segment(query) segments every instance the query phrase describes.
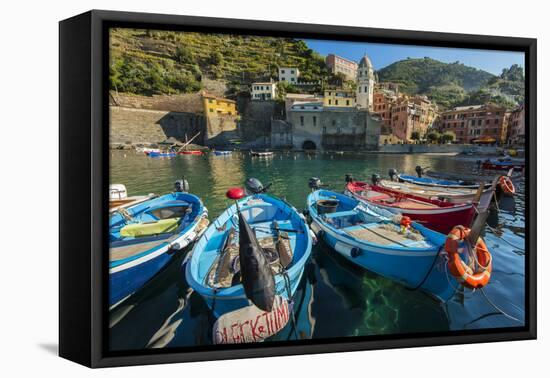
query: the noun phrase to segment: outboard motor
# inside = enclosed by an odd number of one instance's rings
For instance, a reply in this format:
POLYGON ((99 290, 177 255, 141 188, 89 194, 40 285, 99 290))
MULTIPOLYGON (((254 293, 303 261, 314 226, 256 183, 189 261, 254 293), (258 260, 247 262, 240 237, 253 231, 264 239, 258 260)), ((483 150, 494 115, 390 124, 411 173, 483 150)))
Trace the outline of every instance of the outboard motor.
POLYGON ((188 181, 184 178, 181 179, 176 181, 175 180, 174 187, 175 192, 189 192, 189 185, 188 181))
POLYGON ((346 183, 350 183, 354 181, 354 180, 351 174, 346 174, 345 177, 345 181, 346 183))
POLYGON ((397 176, 397 170, 393 168, 389 170, 388 174, 391 181, 395 181, 395 177, 397 176))
POLYGON ((372 184, 376 186, 380 182, 381 178, 379 174, 372 174, 371 179, 372 184))
POLYGON ((421 178, 423 173, 423 168, 421 166, 417 165, 415 168, 415 170, 419 178, 421 178))
POLYGON ((308 185, 312 190, 316 190, 320 189, 323 185, 320 179, 316 177, 313 177, 309 179, 308 185))
POLYGON ((250 195, 260 194, 265 192, 267 188, 268 187, 264 187, 262 183, 258 179, 254 178, 248 178, 245 183, 245 189, 247 194, 250 195))
POLYGON ((477 160, 476 163, 476 167, 478 171, 480 171, 482 166, 482 162, 481 160, 477 160))

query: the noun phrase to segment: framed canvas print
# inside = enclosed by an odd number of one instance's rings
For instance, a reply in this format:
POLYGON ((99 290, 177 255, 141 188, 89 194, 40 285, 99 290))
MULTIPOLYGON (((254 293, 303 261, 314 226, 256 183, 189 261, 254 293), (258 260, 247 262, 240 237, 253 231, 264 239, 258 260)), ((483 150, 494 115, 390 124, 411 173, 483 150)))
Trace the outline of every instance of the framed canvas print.
POLYGON ((60 22, 60 356, 88 366, 98 367, 527 339, 536 338, 536 116, 536 40, 532 39, 101 11, 92 11, 60 22))

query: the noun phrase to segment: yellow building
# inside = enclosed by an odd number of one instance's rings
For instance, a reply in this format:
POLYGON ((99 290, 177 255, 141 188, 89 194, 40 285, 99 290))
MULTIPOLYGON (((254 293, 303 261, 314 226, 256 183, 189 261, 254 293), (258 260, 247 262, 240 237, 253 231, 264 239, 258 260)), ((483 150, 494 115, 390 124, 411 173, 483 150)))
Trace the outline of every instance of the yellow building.
POLYGON ((205 114, 206 117, 209 117, 213 115, 237 115, 236 102, 232 100, 217 97, 209 94, 203 93, 202 97, 205 114))
POLYGON ((323 107, 356 107, 356 102, 355 91, 351 90, 337 89, 330 89, 325 90, 324 94, 323 107))

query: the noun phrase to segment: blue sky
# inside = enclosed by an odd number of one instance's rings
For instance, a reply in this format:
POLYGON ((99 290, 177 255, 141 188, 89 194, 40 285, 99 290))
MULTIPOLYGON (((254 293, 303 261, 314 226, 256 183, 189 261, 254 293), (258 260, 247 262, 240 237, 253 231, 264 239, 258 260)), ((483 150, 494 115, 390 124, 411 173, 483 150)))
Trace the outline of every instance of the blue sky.
POLYGON ((418 58, 429 57, 443 62, 450 63, 458 61, 468 66, 478 68, 497 75, 500 74, 503 68, 507 68, 514 64, 518 64, 524 68, 524 54, 520 52, 515 52, 450 48, 401 45, 395 45, 353 42, 314 40, 305 40, 309 47, 324 56, 330 53, 334 53, 350 60, 359 61, 366 51, 373 64, 376 71, 396 61, 402 60, 408 57, 413 58, 418 58))

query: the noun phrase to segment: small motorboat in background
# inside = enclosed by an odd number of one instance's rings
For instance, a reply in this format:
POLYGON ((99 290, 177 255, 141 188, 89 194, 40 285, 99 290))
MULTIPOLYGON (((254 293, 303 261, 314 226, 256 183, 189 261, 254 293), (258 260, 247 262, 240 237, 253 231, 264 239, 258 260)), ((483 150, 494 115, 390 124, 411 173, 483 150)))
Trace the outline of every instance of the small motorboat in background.
POLYGON ((200 150, 184 150, 182 151, 178 151, 177 154, 182 155, 203 155, 203 152, 200 150))
POLYGON ((159 152, 161 151, 157 148, 143 147, 137 147, 136 149, 136 153, 137 152, 148 154, 151 152, 159 152))
POLYGON ((492 160, 488 159, 482 162, 478 160, 478 165, 481 165, 481 169, 486 170, 502 170, 507 171, 511 169, 518 171, 523 171, 525 168, 525 161, 513 160, 509 159, 502 159, 492 160))
POLYGON ((474 203, 468 203, 458 204, 437 199, 430 199, 417 195, 409 193, 405 193, 378 185, 379 175, 373 175, 371 184, 364 182, 355 181, 350 175, 346 175, 346 183, 345 194, 366 203, 371 204, 395 214, 401 214, 409 217, 413 220, 420 223, 430 229, 446 234, 452 230, 457 224, 470 225, 472 222, 475 214, 474 203))
POLYGON ((173 256, 174 252, 184 249, 198 238, 208 225, 207 210, 198 197, 184 191, 189 189, 185 180, 178 180, 175 185, 176 190, 172 193, 149 199, 133 206, 121 208, 111 214, 109 221, 109 304, 112 309, 141 288, 162 269, 166 266, 173 256))
POLYGON ((226 156, 232 154, 232 151, 215 150, 213 152, 214 155, 221 156, 226 156))
POLYGON ((273 152, 271 151, 252 151, 251 149, 250 154, 251 156, 256 157, 269 157, 273 156, 273 152))
POLYGON ((161 152, 151 151, 146 155, 152 158, 169 157, 174 157, 178 155, 174 152, 161 152))

